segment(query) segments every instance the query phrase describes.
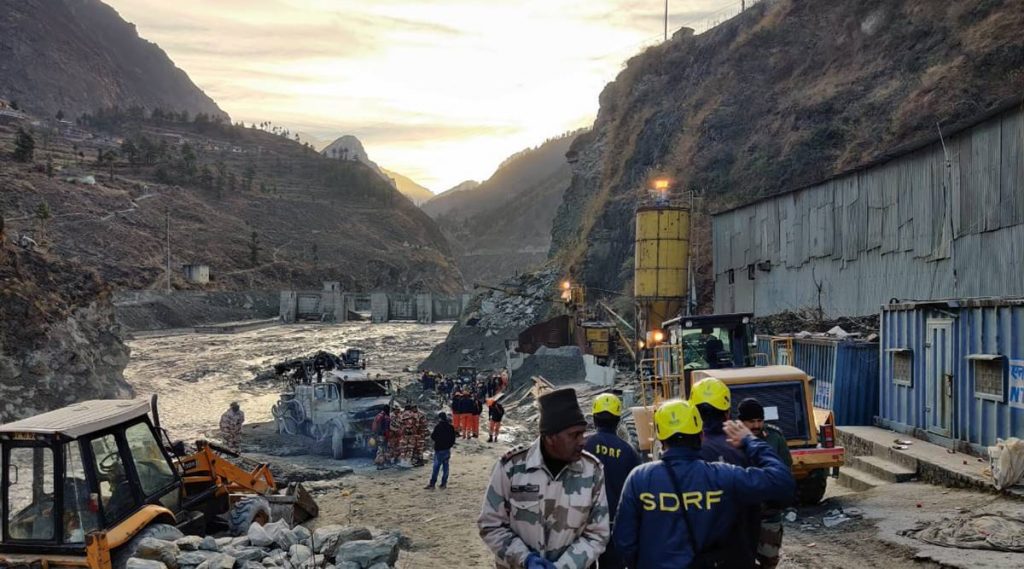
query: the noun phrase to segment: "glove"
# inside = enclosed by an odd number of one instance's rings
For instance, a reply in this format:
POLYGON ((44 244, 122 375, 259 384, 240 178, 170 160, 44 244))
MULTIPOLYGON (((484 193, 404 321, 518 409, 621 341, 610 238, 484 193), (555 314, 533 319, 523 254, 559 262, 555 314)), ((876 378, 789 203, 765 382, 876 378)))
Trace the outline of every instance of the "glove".
POLYGON ((536 553, 530 553, 526 560, 525 569, 556 569, 556 566, 551 562, 536 553))

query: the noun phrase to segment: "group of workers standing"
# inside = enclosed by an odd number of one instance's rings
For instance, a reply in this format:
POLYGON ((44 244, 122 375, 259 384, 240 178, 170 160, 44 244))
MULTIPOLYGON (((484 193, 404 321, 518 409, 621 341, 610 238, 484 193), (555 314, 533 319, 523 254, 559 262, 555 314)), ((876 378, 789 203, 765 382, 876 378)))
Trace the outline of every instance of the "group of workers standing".
POLYGON ((781 510, 792 500, 796 487, 788 465, 789 452, 781 433, 764 423, 764 410, 756 400, 744 400, 738 407, 740 421, 730 420, 731 396, 728 386, 716 379, 704 379, 693 386, 689 400, 675 399, 662 403, 654 413, 655 434, 663 450, 660 460, 644 463, 634 448, 615 433, 622 414, 622 402, 612 394, 600 395, 593 403, 593 419, 598 432, 584 439, 587 423, 572 388, 555 390, 539 396, 540 435, 529 447, 513 449, 495 464, 477 522, 481 537, 493 554, 498 568, 554 569, 617 568, 774 568, 777 564, 782 537, 781 510))
POLYGON ((377 453, 375 459, 378 468, 385 468, 396 465, 423 466, 423 454, 431 433, 426 416, 415 403, 409 403, 400 410, 392 411, 391 407, 387 407, 380 411, 374 419, 371 429, 377 442, 377 453))

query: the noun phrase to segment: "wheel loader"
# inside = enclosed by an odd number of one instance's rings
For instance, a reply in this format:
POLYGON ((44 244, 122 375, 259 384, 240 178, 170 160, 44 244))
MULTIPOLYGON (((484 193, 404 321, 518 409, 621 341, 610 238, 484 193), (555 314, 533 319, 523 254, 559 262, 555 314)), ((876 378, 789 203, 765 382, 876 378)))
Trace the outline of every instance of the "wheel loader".
POLYGON ((294 484, 280 490, 267 464, 259 464, 249 471, 235 464, 241 458, 230 451, 200 440, 192 453, 185 453, 183 443, 172 443, 160 425, 155 396, 152 400, 90 400, 0 426, 0 455, 3 461, 0 476, 0 567, 82 567, 108 569, 123 567, 144 537, 175 539, 183 534, 203 534, 226 530, 235 536, 245 532, 251 523, 285 519, 290 525, 318 515, 318 507, 301 485, 294 484))

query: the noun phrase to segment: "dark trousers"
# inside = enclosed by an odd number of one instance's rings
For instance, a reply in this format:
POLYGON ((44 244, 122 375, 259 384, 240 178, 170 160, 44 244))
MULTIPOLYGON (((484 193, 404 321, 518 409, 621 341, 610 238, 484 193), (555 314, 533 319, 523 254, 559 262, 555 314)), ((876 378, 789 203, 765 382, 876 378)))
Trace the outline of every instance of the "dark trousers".
POLYGON ((451 449, 446 449, 448 450, 435 451, 431 477, 429 483, 430 487, 436 485, 439 470, 443 470, 440 485, 443 487, 447 485, 449 474, 449 462, 451 454, 451 449))
POLYGON ((615 549, 613 544, 610 540, 606 549, 598 558, 597 569, 625 569, 625 563, 615 549))

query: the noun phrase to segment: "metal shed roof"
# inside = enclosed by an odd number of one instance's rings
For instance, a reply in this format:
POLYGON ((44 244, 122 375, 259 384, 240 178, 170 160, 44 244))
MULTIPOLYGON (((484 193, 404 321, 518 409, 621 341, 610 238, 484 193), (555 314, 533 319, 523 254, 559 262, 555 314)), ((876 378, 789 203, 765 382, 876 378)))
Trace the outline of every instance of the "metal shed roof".
POLYGON ((0 425, 0 433, 32 433, 52 435, 57 434, 75 438, 113 426, 143 416, 150 411, 150 403, 145 400, 90 400, 14 422, 0 425))

